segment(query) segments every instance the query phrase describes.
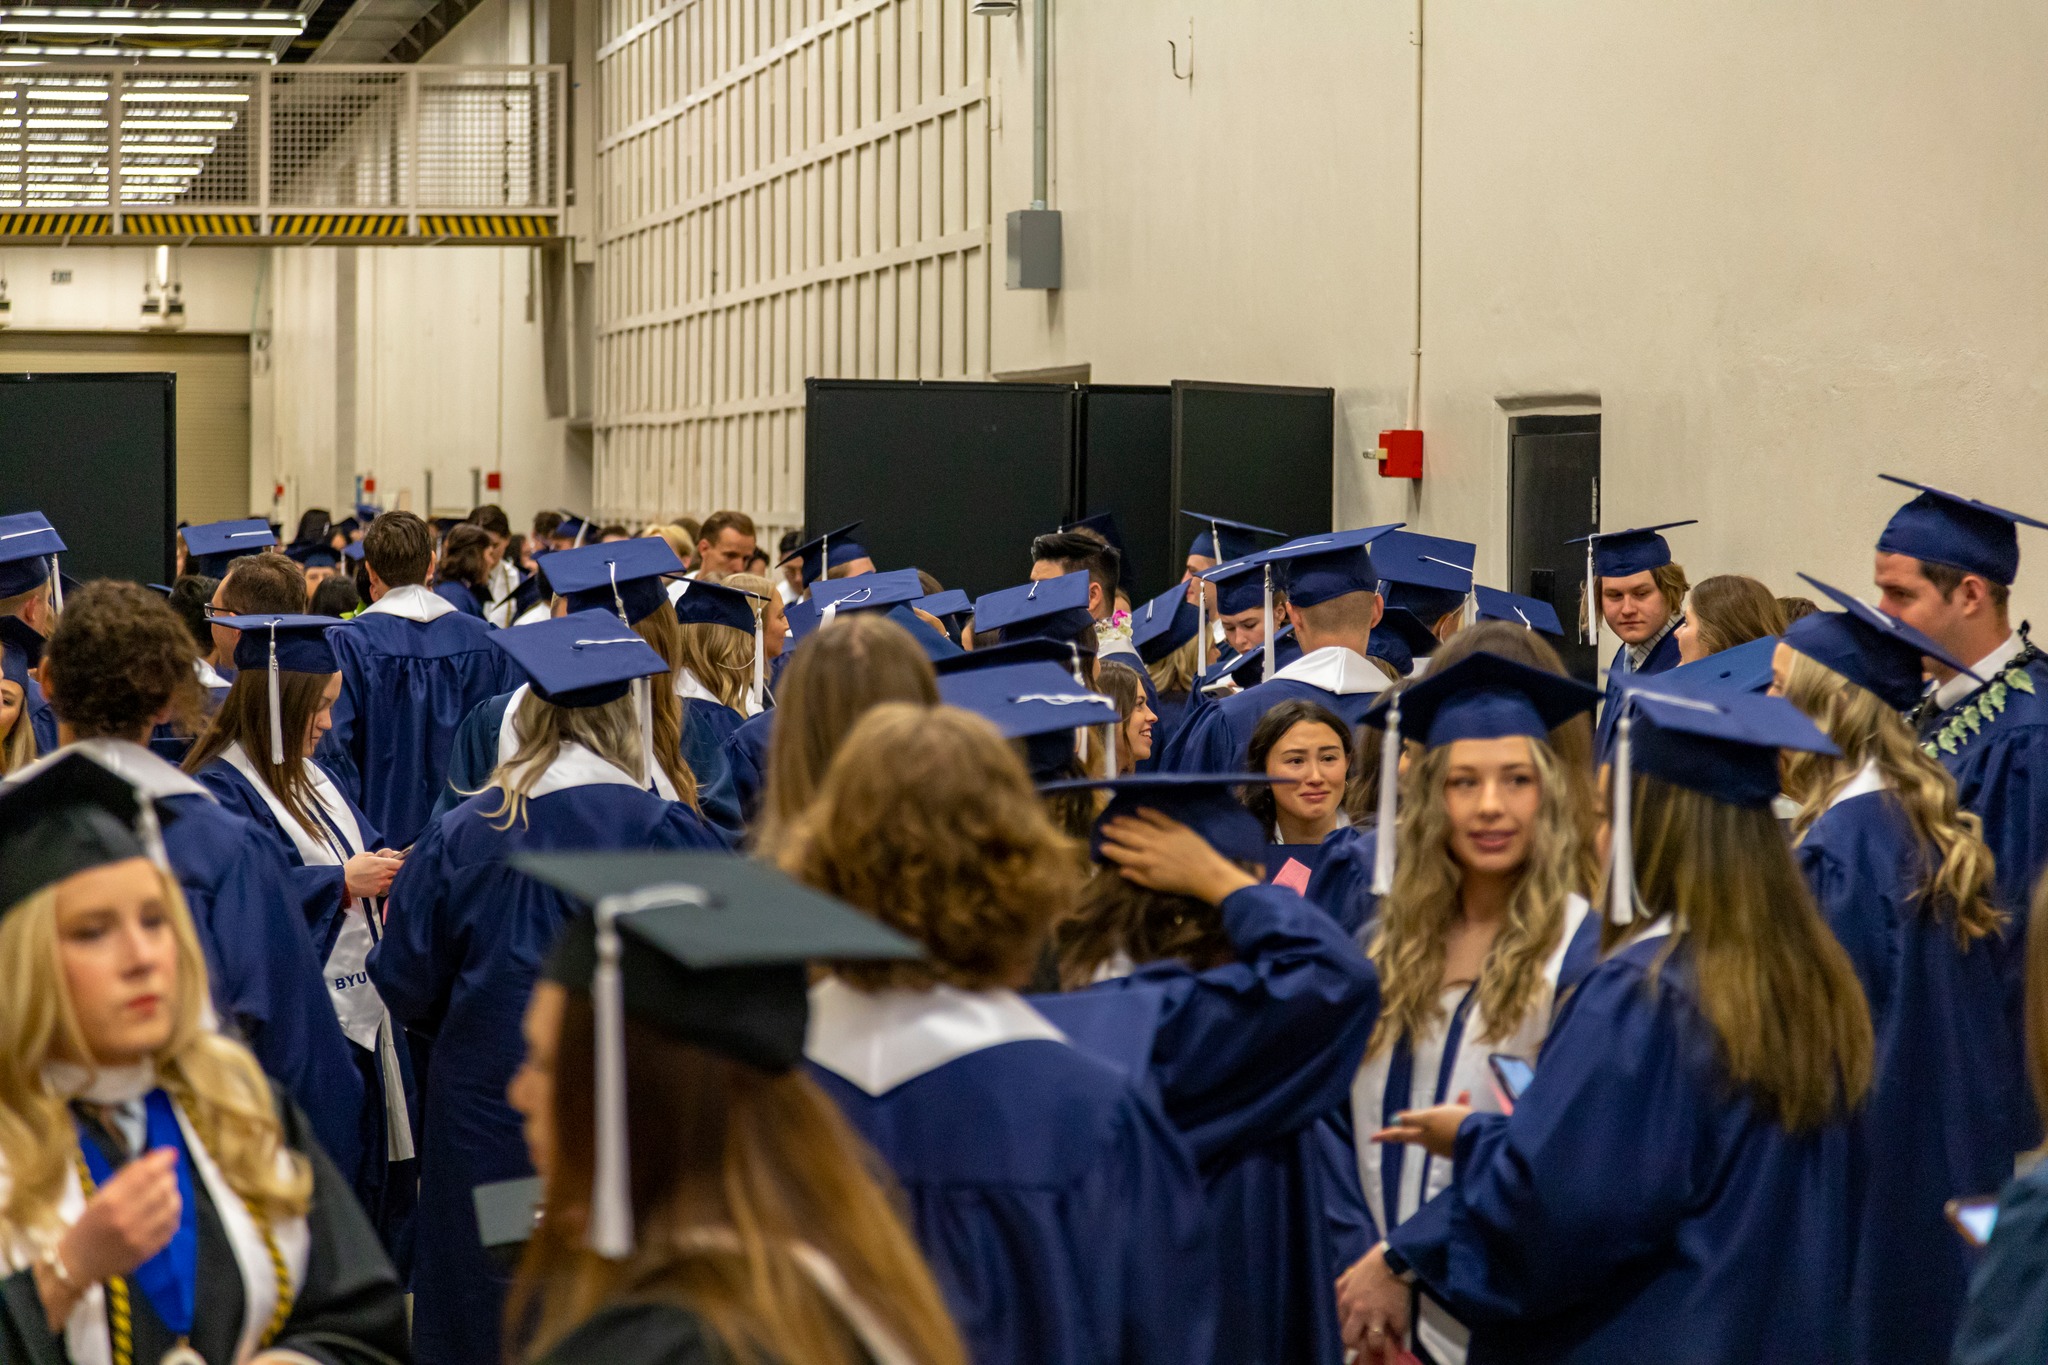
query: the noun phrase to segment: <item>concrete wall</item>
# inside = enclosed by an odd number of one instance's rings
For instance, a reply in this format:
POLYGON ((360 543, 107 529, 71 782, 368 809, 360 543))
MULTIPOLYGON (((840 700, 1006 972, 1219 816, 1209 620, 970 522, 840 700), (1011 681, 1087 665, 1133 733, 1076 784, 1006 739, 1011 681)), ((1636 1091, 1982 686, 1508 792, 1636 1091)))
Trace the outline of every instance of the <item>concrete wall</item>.
MULTIPOLYGON (((2048 10, 2017 0, 1945 8, 1906 0, 1810 3, 1461 0, 1428 4, 1424 46, 1421 413, 1429 472, 1419 488, 1371 474, 1358 454, 1381 428, 1405 425, 1410 383, 1416 248, 1416 4, 1377 0, 1123 0, 1056 7, 1053 205, 1065 211, 1067 287, 1054 296, 995 291, 991 368, 1004 371, 1089 362, 1099 382, 1201 378, 1336 386, 1339 410, 1336 474, 1341 524, 1397 519, 1480 542, 1482 578, 1506 573, 1507 408, 1591 395, 1603 414, 1606 527, 1698 516, 1675 543, 1692 575, 1745 570, 1789 592, 1795 570, 1867 586, 1870 544, 1901 494, 1873 476, 1886 469, 2043 512, 2048 501, 2033 471, 2048 423, 2047 179, 2048 99, 2035 56, 2048 41, 2048 10), (1185 47, 1193 23, 1193 81, 1170 71, 1168 40, 1185 47)), ((1018 18, 994 21, 991 67, 1000 89, 993 210, 998 214, 1030 199, 1029 3, 1018 18)), ((2048 608, 2048 593, 2021 585, 2021 607, 2048 608)), ((2048 556, 2048 538, 2029 533, 2022 548, 2048 556)))
MULTIPOLYGON (((253 378, 257 479, 287 485, 286 521, 308 506, 346 507, 360 473, 376 478, 375 501, 427 513, 430 475, 433 512, 460 515, 472 506, 472 469, 500 472, 504 487, 482 496, 504 506, 517 528, 543 507, 589 505, 588 433, 549 413, 543 377, 543 254, 533 248, 298 248, 270 251, 270 280, 258 306, 268 341, 269 366, 253 378)), ((430 63, 525 63, 546 50, 546 5, 538 0, 487 0, 427 55, 430 63)))

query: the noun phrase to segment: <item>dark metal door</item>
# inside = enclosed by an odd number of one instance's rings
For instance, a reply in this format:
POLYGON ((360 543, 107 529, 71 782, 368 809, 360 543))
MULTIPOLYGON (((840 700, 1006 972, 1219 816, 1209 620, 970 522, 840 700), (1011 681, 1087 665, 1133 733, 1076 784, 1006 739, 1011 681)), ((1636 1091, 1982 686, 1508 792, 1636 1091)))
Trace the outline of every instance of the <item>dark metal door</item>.
POLYGON ((1590 682, 1596 680, 1597 650, 1581 643, 1585 548, 1565 543, 1599 530, 1600 474, 1599 416, 1522 416, 1511 420, 1510 499, 1510 590, 1552 602, 1568 634, 1559 650, 1573 675, 1590 682))

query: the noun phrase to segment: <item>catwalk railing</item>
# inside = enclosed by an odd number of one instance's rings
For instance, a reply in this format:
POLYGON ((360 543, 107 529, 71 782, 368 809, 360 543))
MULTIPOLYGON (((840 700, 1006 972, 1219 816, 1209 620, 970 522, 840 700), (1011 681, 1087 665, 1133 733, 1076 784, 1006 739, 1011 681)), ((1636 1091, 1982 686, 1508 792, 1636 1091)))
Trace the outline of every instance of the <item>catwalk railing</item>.
POLYGON ((566 196, 566 69, 559 66, 306 66, 229 70, 186 63, 175 66, 67 66, 0 71, 0 243, 117 239, 129 242, 368 241, 392 244, 482 240, 535 242, 559 235, 566 196))

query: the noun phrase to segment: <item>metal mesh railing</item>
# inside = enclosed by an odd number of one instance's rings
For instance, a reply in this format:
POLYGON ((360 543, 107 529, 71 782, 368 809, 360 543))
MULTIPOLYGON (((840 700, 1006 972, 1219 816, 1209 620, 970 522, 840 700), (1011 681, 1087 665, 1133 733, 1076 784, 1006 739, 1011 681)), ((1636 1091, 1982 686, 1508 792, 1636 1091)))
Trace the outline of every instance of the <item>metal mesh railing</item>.
POLYGON ((565 72, 559 67, 298 67, 239 71, 74 67, 0 71, 0 209, 161 213, 186 210, 268 216, 306 211, 407 215, 494 212, 560 214, 564 195, 562 153, 565 72))

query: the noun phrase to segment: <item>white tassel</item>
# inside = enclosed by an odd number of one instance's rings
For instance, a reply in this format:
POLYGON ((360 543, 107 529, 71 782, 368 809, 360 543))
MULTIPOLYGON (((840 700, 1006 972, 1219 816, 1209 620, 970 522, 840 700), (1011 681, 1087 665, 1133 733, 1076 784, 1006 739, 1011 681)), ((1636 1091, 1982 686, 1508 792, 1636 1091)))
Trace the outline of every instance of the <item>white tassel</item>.
POLYGON ((149 859, 162 872, 170 874, 171 870, 166 847, 162 839, 160 822, 152 799, 138 791, 137 832, 149 859))
POLYGON ((1207 634, 1208 624, 1206 613, 1207 580, 1198 577, 1194 582, 1198 609, 1196 639, 1198 643, 1197 661, 1195 675, 1198 683, 1206 673, 1209 665, 1208 654, 1209 642, 1207 634))
POLYGON ((1479 609, 1476 590, 1467 594, 1463 606, 1461 616, 1461 628, 1466 628, 1476 623, 1479 609))
POLYGON ((640 775, 643 781, 651 781, 655 766, 655 753, 653 719, 652 688, 650 678, 643 677, 634 680, 633 685, 638 715, 641 744, 642 771, 640 775))
POLYGON ((1119 775, 1118 744, 1117 731, 1121 724, 1121 718, 1115 723, 1105 726, 1107 765, 1105 776, 1114 777, 1119 775))
POLYGON ((1587 554, 1583 620, 1584 643, 1598 647, 1600 614, 1598 598, 1598 581, 1595 570, 1594 542, 1589 541, 1587 554))
POLYGON ((270 756, 273 767, 282 767, 285 761, 282 727, 281 702, 281 688, 276 639, 276 623, 270 626, 270 635, 267 680, 270 732, 270 756))
POLYGON ((608 898, 595 907, 597 962, 591 988, 596 1034, 596 1145, 588 1241, 591 1249, 606 1259, 622 1260, 631 1254, 634 1242, 628 1146, 621 943, 616 921, 619 906, 608 898))
POLYGON ((1273 598, 1272 565, 1268 564, 1263 567, 1263 600, 1264 656, 1261 682, 1271 680, 1275 672, 1276 649, 1273 598))
MULTIPOLYGON (((1610 874, 1608 916, 1611 923, 1627 925, 1635 918, 1635 895, 1632 841, 1631 717, 1625 708, 1617 724, 1615 754, 1611 769, 1610 807, 1612 814, 1610 830, 1610 874)), ((1626 708, 1629 700, 1624 696, 1620 703, 1626 708)))
POLYGON ((59 558, 55 553, 49 557, 54 611, 61 615, 64 609, 62 578, 59 566, 59 558))
POLYGON ((754 715, 765 709, 765 635, 764 618, 767 602, 763 600, 753 606, 755 627, 754 633, 753 680, 752 684, 754 715))
POLYGON ((1371 891, 1376 896, 1385 896, 1391 892, 1396 865, 1395 848, 1397 834, 1399 769, 1402 744, 1400 733, 1400 704, 1398 693, 1390 703, 1382 740, 1377 811, 1376 843, 1371 891))
POLYGON ((821 627, 831 624, 835 618, 839 607, 838 600, 826 604, 821 613, 820 622, 821 627))
POLYGON ((382 1091, 386 1116, 387 1159, 394 1162, 414 1159, 416 1151, 390 1017, 387 1011, 380 1021, 377 1040, 382 1091))

